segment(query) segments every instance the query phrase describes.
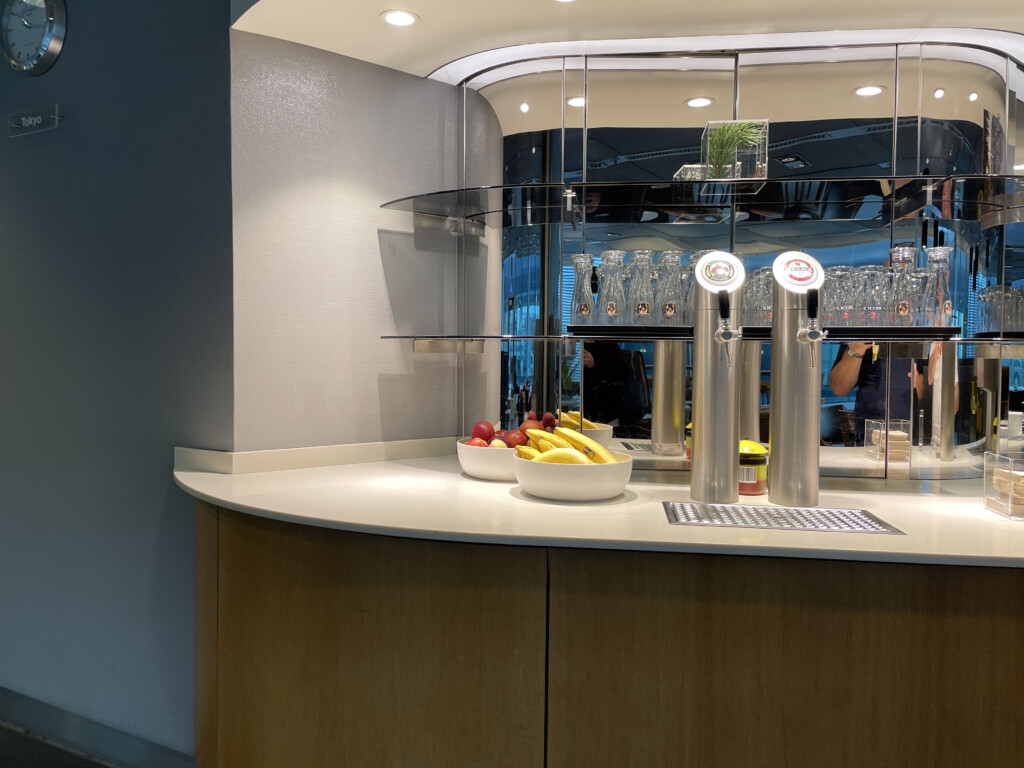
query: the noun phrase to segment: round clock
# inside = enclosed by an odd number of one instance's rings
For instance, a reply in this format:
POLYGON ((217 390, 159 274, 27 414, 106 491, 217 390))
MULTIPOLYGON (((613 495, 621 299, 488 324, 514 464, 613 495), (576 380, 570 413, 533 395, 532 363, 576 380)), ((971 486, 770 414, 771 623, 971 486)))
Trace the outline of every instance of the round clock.
POLYGON ((41 74, 51 67, 61 51, 66 31, 66 10, 64 0, 0 0, 4 3, 0 26, 0 45, 9 64, 16 70, 35 75, 41 74))

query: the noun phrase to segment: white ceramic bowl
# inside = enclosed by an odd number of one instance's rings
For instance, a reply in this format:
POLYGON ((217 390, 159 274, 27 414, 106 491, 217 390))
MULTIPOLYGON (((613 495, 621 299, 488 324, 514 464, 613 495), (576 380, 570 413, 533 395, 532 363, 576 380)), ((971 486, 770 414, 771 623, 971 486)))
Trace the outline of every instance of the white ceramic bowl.
POLYGON ((610 444, 612 439, 613 426, 599 423, 595 423, 595 428, 585 428, 581 430, 583 434, 593 439, 601 445, 607 448, 610 444))
POLYGON ((457 453, 463 471, 467 474, 480 479, 514 482, 516 478, 512 464, 515 451, 511 448, 495 448, 466 445, 468 438, 458 440, 457 453))
POLYGON ((631 476, 632 460, 628 454, 612 452, 619 462, 613 464, 595 464, 585 465, 545 463, 514 457, 512 462, 516 479, 523 491, 539 498, 563 501, 597 501, 615 497, 623 491, 631 476))

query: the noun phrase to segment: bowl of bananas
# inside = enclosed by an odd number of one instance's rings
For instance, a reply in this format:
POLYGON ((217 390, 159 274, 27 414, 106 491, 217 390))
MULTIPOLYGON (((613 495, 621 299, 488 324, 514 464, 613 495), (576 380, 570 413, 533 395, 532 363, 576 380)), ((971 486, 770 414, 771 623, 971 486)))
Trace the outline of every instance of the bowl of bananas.
POLYGON ((592 421, 583 417, 579 411, 558 411, 559 425, 578 431, 600 443, 604 447, 608 448, 612 439, 613 427, 607 424, 592 421))
POLYGON ((529 430, 530 445, 516 446, 513 467, 517 482, 525 493, 544 499, 562 501, 597 501, 613 498, 622 493, 631 476, 632 460, 628 454, 610 451, 595 440, 579 431, 570 428, 556 427, 550 434, 541 430, 529 430))

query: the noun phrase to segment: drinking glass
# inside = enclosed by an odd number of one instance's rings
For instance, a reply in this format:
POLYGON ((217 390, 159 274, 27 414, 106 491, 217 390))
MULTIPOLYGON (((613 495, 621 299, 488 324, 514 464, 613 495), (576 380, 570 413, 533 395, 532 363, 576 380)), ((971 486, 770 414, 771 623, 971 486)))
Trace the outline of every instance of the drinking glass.
POLYGON ((925 249, 927 257, 927 267, 929 274, 925 307, 924 324, 931 326, 948 326, 953 324, 953 308, 952 297, 949 284, 949 268, 950 254, 953 249, 946 246, 938 246, 925 249))

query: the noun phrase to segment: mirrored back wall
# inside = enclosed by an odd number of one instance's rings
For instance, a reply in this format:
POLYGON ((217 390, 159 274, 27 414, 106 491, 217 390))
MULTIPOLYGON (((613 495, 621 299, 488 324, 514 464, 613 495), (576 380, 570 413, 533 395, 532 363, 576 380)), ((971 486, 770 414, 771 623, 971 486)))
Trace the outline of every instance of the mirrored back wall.
POLYGON ((770 121, 767 178, 938 175, 962 173, 1014 173, 1024 160, 1024 66, 1005 55, 963 45, 907 44, 771 51, 554 57, 496 67, 471 78, 463 86, 478 93, 494 110, 506 140, 504 183, 642 181, 670 180, 681 167, 700 161, 700 140, 708 122, 733 119, 770 121))

